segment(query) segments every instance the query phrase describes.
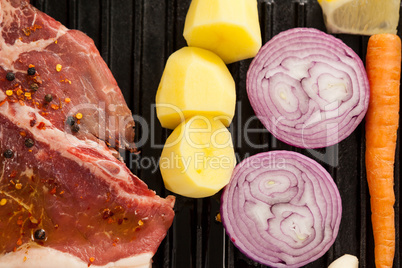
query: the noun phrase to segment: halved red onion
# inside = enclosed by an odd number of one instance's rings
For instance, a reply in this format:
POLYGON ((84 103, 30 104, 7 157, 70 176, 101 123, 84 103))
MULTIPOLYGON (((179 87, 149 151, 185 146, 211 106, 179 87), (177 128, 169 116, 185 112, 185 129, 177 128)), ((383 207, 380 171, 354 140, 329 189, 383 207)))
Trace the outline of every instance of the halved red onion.
POLYGON ((268 130, 278 139, 293 146, 305 148, 320 148, 336 144, 350 135, 362 120, 368 108, 369 92, 369 86, 365 69, 360 57, 339 39, 318 30, 310 28, 295 28, 278 34, 263 46, 251 64, 247 76, 247 91, 250 102, 256 114, 268 130))
POLYGON ((315 161, 299 153, 287 151, 272 151, 255 155, 246 159, 236 166, 230 182, 225 188, 221 198, 221 216, 226 232, 236 247, 250 258, 262 264, 274 267, 300 267, 321 257, 330 247, 337 237, 342 211, 342 205, 340 195, 336 185, 327 171, 315 161))

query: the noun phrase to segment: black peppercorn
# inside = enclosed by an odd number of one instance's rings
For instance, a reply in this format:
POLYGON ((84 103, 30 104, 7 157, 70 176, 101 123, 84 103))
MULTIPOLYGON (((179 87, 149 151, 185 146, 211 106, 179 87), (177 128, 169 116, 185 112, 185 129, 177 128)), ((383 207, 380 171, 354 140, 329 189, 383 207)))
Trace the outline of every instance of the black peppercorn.
POLYGON ((46 94, 44 98, 46 102, 50 103, 53 99, 52 95, 50 94, 46 94))
POLYGON ((77 124, 75 124, 72 126, 71 127, 72 132, 77 133, 80 129, 79 125, 77 124))
POLYGON ((68 116, 66 120, 66 124, 72 126, 75 124, 75 120, 73 116, 68 116))
POLYGON ((36 83, 32 83, 30 86, 31 90, 33 91, 37 91, 39 87, 40 86, 36 83))
POLYGON ((6 79, 9 81, 13 81, 15 78, 15 74, 12 72, 8 72, 6 75, 6 79))
POLYGON ((29 148, 33 147, 35 143, 34 142, 32 139, 29 138, 25 140, 25 146, 29 148))
POLYGON ((14 155, 13 151, 9 149, 8 149, 3 152, 3 156, 6 158, 12 158, 14 155))
POLYGON ((35 75, 36 71, 34 67, 32 67, 28 68, 28 72, 27 70, 28 75, 35 75))
POLYGON ((46 233, 44 229, 37 229, 34 233, 34 239, 39 240, 45 240, 46 236, 46 233))

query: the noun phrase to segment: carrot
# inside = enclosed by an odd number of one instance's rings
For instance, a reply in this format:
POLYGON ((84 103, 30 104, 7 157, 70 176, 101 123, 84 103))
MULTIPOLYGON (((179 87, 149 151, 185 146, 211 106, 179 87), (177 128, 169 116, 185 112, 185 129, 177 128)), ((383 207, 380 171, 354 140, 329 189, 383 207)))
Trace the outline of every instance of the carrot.
POLYGON ((384 267, 392 267, 395 250, 395 235, 394 210, 395 196, 393 187, 394 185, 394 170, 395 154, 399 114, 399 99, 401 64, 401 40, 397 35, 389 34, 378 34, 370 37, 368 44, 366 59, 366 69, 370 85, 370 99, 368 111, 366 115, 366 152, 365 156, 367 177, 371 201, 372 222, 375 248, 375 263, 377 268, 384 267))

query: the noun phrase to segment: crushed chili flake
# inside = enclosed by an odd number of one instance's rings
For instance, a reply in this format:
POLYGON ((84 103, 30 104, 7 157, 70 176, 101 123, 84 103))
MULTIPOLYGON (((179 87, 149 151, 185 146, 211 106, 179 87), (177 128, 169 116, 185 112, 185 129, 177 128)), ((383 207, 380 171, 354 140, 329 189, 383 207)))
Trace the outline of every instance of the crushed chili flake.
POLYGON ((20 237, 17 241, 17 245, 20 246, 22 245, 22 240, 20 237))
POLYGON ((23 223, 22 217, 21 219, 20 217, 17 221, 17 225, 21 226, 23 223))
POLYGON ((34 25, 23 29, 22 30, 26 36, 30 36, 33 31, 34 33, 37 29, 41 29, 42 27, 42 26, 35 24, 34 25))
POLYGON ((36 83, 41 84, 43 83, 43 81, 40 76, 35 76, 33 79, 36 83))
POLYGON ((36 65, 30 64, 29 64, 28 68, 34 68, 35 66, 36 65))
POLYGON ((2 106, 6 101, 6 99, 4 99, 4 100, 0 102, 0 106, 2 106))
POLYGON ((64 191, 62 191, 58 194, 62 195, 66 192, 64 191))
POLYGON ((50 192, 50 194, 56 194, 56 187, 54 187, 50 192))
POLYGON ((56 39, 54 43, 57 44, 58 42, 56 39))
POLYGON ((15 186, 15 188, 19 190, 22 189, 22 184, 21 183, 17 183, 15 186))
POLYGON ((40 122, 38 126, 37 127, 38 129, 42 129, 42 130, 46 129, 45 123, 44 122, 40 122))
POLYGON ((138 223, 139 226, 142 226, 144 224, 142 220, 139 220, 138 223))
POLYGON ((23 261, 24 262, 28 259, 26 258, 28 257, 24 256, 23 261))
POLYGON ((51 107, 52 109, 57 110, 59 109, 59 106, 55 104, 52 104, 51 107))
POLYGON ((5 198, 1 199, 0 204, 0 206, 2 206, 6 205, 7 201, 7 199, 3 199, 5 198))
POLYGON ((13 91, 11 90, 6 90, 6 95, 8 96, 12 96, 13 95, 13 91))
POLYGON ((64 82, 69 84, 73 83, 68 79, 66 78, 61 80, 60 81, 60 82, 64 82))
POLYGON ((25 106, 25 103, 21 100, 19 100, 19 104, 22 106, 25 106))
POLYGON ((22 130, 19 134, 23 137, 27 136, 25 135, 27 134, 23 131, 22 130))
POLYGON ((90 267, 95 260, 95 258, 94 257, 90 257, 89 260, 88 267, 90 267))

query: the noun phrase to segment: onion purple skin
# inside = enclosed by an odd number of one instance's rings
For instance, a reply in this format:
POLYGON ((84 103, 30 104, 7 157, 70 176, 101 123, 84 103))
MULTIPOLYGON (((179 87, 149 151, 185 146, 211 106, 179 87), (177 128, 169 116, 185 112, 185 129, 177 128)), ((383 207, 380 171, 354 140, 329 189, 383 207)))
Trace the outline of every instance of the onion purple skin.
POLYGON ((327 147, 338 143, 348 137, 361 122, 367 112, 369 97, 369 85, 366 72, 363 63, 357 54, 339 39, 313 28, 295 28, 282 32, 275 36, 262 47, 252 62, 247 74, 247 91, 250 102, 257 116, 266 128, 278 139, 292 146, 311 149, 327 147))
POLYGON ((288 151, 272 151, 258 154, 244 160, 236 166, 230 182, 223 190, 220 210, 222 222, 227 234, 236 247, 249 258, 262 264, 272 267, 294 268, 303 266, 323 256, 333 244, 338 234, 342 211, 342 203, 338 189, 332 178, 326 170, 315 161, 299 153, 288 151))

